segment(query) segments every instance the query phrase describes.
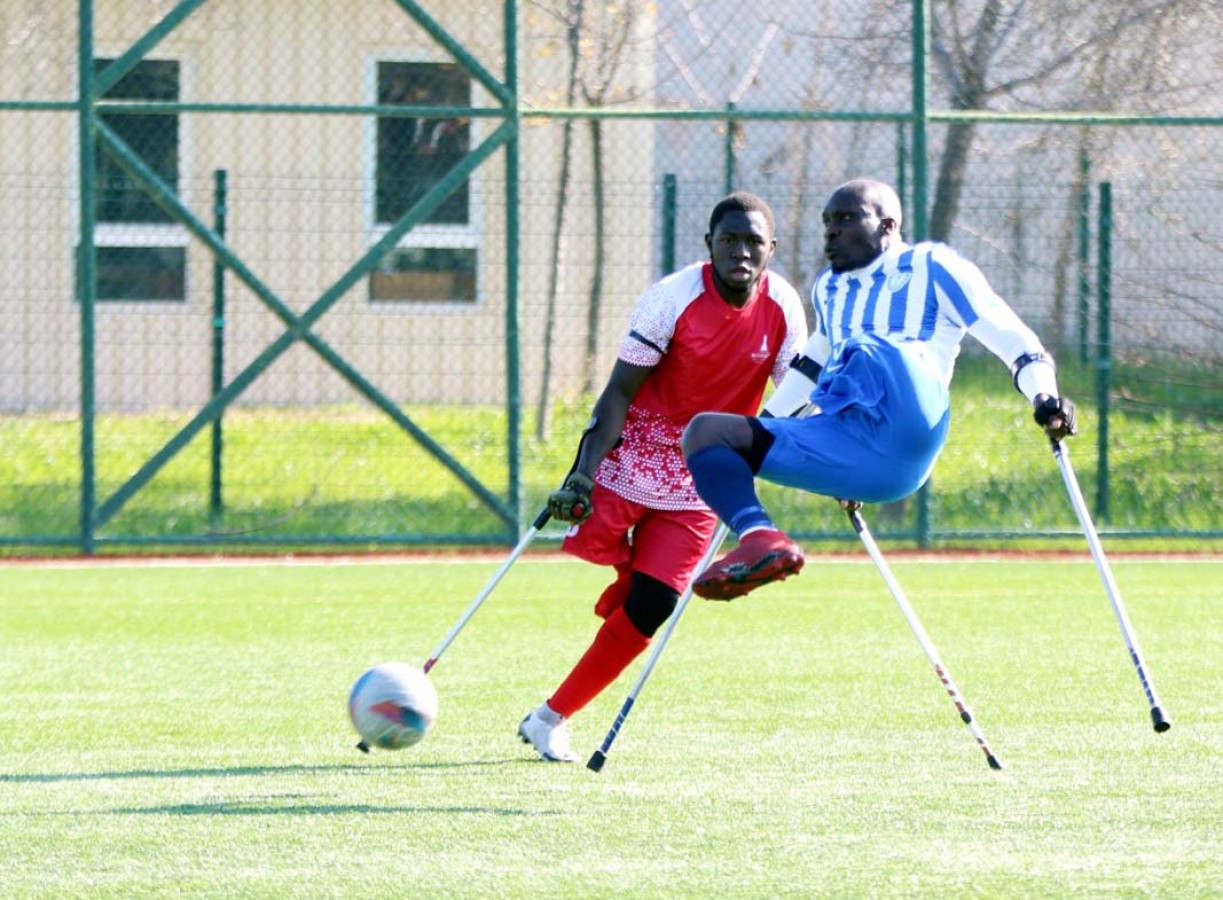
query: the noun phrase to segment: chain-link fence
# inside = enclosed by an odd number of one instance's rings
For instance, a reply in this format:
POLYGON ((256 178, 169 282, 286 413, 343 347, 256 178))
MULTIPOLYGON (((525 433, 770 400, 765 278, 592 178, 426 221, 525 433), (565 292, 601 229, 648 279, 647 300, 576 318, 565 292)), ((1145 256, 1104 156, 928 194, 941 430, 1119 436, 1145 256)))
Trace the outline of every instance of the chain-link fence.
MULTIPOLYGON (((1098 2, 1019 4, 968 28, 956 3, 783 0, 748 21, 732 4, 546 2, 513 4, 291 0, 57 0, 6 4, 0 15, 0 258, 5 276, 0 286, 0 545, 84 548, 137 544, 377 544, 506 542, 564 474, 593 397, 609 373, 634 298, 664 271, 704 257, 708 209, 729 188, 751 189, 773 204, 779 232, 775 266, 805 292, 821 264, 820 208, 832 187, 857 174, 894 182, 908 202, 906 235, 946 239, 971 258, 1058 355, 1063 389, 1081 403, 1085 428, 1073 451, 1103 526, 1113 534, 1223 535, 1223 472, 1217 451, 1223 400, 1219 345, 1223 324, 1220 133, 1218 11, 1211 3, 1154 3, 1152 16, 1098 2)), ((968 342, 953 393, 953 435, 927 492, 884 511, 881 532, 925 541, 1062 534, 1075 526, 1054 466, 1003 366, 968 342)), ((799 535, 846 534, 834 504, 770 492, 781 519, 799 535)))

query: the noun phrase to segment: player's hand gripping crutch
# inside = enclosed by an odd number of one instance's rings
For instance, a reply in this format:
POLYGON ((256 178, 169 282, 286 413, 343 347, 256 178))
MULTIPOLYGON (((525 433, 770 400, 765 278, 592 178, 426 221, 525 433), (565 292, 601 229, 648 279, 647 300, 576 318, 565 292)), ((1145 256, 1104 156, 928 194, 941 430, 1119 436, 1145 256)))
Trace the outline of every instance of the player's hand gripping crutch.
POLYGON ((984 754, 990 769, 1000 770, 1002 766, 990 748, 984 735, 940 659, 938 653, 882 555, 880 550, 860 513, 861 504, 855 501, 843 501, 843 505, 851 522, 887 585, 957 710, 962 721, 967 725, 984 754))
POLYGON ((652 671, 693 594, 693 584, 697 574, 708 568, 729 533, 729 526, 720 523, 706 551, 678 602, 664 629, 655 641, 650 654, 599 749, 594 752, 587 764, 588 769, 597 772, 601 771, 612 745, 652 671))
POLYGON ((1172 723, 1164 715, 1151 680, 1146 670, 1136 636, 1106 558, 1070 461, 1067 448, 1060 441, 1054 440, 1051 445, 1074 509, 1085 535, 1109 600, 1120 627, 1131 659, 1150 707, 1150 713, 1155 731, 1161 733, 1170 729, 1172 723))

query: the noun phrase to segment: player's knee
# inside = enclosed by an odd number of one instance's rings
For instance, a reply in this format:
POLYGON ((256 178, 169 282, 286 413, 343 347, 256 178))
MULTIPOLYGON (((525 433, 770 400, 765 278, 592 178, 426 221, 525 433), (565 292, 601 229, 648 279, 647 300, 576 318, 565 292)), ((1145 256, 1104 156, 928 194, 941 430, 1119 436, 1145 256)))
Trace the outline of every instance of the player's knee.
POLYGON ((624 605, 625 614, 636 629, 648 637, 652 637, 673 613, 678 602, 679 594, 676 590, 651 576, 638 572, 634 572, 630 591, 624 605))
POLYGON ((709 445, 710 437, 712 430, 707 424, 712 415, 705 413, 698 413, 685 428, 681 440, 681 450, 686 458, 709 445))
POLYGON ((718 413, 700 413, 690 421, 682 436, 681 447, 686 458, 700 450, 710 446, 725 446, 741 454, 750 446, 751 432, 745 417, 718 413))
POLYGON ((759 472, 765 458, 775 441, 775 436, 756 418, 745 419, 751 432, 751 438, 747 448, 740 452, 748 464, 754 474, 759 472))

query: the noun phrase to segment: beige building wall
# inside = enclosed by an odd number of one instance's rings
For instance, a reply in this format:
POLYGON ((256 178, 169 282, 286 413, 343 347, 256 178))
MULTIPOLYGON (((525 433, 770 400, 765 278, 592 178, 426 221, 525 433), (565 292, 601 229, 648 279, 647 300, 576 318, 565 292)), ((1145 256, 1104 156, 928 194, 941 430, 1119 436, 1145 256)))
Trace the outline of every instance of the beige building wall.
MULTIPOLYGON (((190 113, 180 115, 179 156, 180 196, 203 223, 213 223, 213 172, 223 168, 229 180, 227 240, 251 271, 300 315, 381 236, 372 219, 375 121, 365 115, 190 113)), ((0 177, 6 202, 0 208, 0 368, 0 411, 75 410, 81 394, 80 314, 73 287, 79 196, 77 121, 74 111, 0 111, 0 177)), ((179 61, 181 103, 373 104, 378 60, 450 62, 450 57, 394 3, 291 0, 213 0, 159 44, 146 58, 179 61)), ((372 303, 363 278, 324 316, 314 331, 375 386, 397 403, 503 403, 506 393, 505 153, 502 149, 480 168, 472 180, 472 226, 434 233, 433 239, 475 241, 480 254, 476 303, 372 303)), ((159 226, 188 245, 187 302, 100 302, 96 312, 96 392, 98 407, 107 410, 192 409, 207 401, 210 389, 213 286, 211 253, 176 226, 159 226)), ((607 178, 621 185, 616 205, 604 210, 614 263, 605 274, 596 382, 609 371, 631 302, 652 277, 656 235, 652 172, 652 126, 634 122, 607 130, 607 178)), ((539 393, 561 130, 558 124, 526 121, 520 147, 522 175, 520 291, 523 395, 528 404, 539 393)), ((51 0, 43 7, 26 4, 3 23, 13 51, 0 60, 0 100, 69 101, 76 96, 77 10, 73 0, 51 0)), ((570 188, 573 222, 566 230, 551 388, 556 396, 571 395, 581 383, 592 244, 587 127, 576 128, 578 159, 570 188)), ((352 402, 359 395, 300 341, 242 394, 242 404, 309 405, 352 402)), ((226 382, 257 358, 287 327, 231 272, 227 275, 226 382)), ((501 7, 497 4, 453 3, 426 7, 497 78, 504 72, 501 7)), ((147 31, 169 7, 140 0, 96 2, 95 55, 116 57, 147 31)), ((522 16, 536 32, 522 38, 521 73, 524 93, 563 74, 561 56, 543 51, 549 19, 522 16)), ((625 68, 625 78, 648 81, 648 52, 625 68)), ((473 148, 501 122, 491 117, 473 124, 473 148)), ((478 88, 476 106, 495 104, 478 88)))

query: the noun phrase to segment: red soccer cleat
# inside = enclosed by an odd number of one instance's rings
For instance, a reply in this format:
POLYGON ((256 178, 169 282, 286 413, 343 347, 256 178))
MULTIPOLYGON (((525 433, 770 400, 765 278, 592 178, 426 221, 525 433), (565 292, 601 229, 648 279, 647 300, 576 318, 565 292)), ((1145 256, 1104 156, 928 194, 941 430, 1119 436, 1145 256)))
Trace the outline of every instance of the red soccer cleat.
POLYGON ((773 581, 782 580, 801 571, 805 560, 801 548, 779 529, 753 531, 742 539, 738 547, 699 575, 693 585, 693 592, 704 599, 729 600, 745 595, 758 587, 773 581))

